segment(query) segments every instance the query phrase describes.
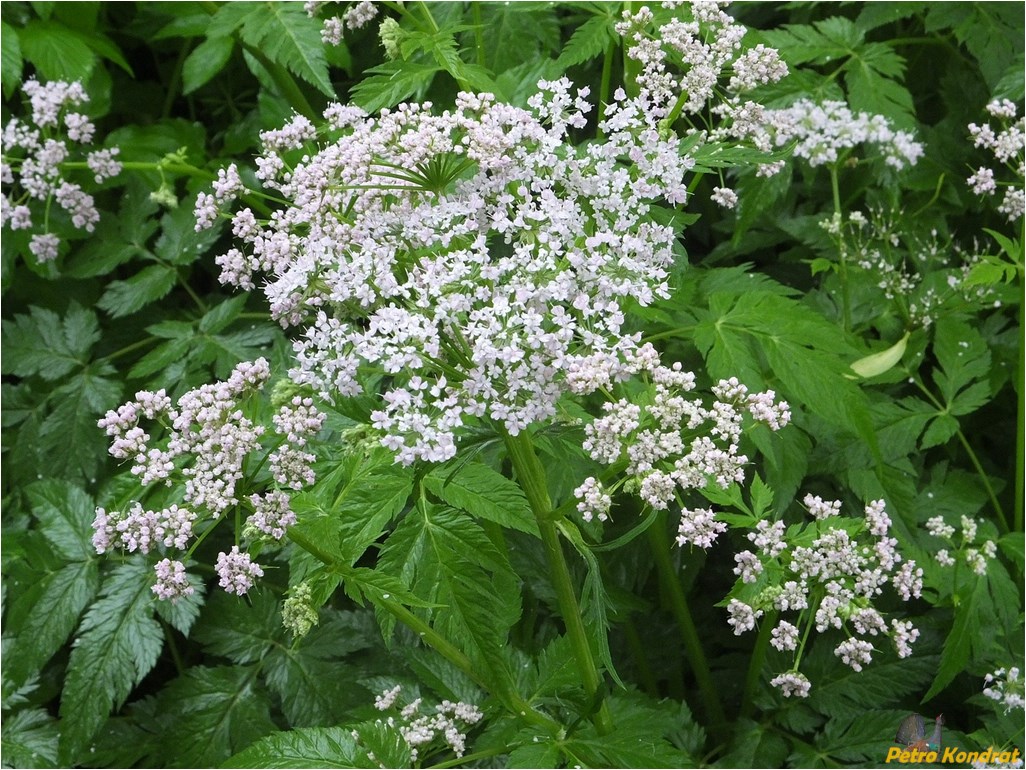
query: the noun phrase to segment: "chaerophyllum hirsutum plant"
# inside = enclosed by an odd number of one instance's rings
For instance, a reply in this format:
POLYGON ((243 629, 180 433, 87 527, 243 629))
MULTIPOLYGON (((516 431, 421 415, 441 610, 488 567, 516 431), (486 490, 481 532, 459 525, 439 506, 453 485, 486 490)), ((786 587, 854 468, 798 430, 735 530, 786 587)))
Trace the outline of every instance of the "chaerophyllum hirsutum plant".
POLYGON ((644 767, 879 764, 899 725, 944 724, 944 744, 1011 749, 1021 742, 1021 483, 1000 478, 1003 432, 970 425, 1013 390, 1022 243, 1022 173, 1021 72, 1001 75, 968 29, 1002 30, 985 3, 970 9, 740 6, 707 0, 642 4, 335 3, 111 6, 94 18, 64 6, 4 4, 3 291, 20 275, 4 337, 6 474, 3 693, 5 761, 18 766, 644 767), (988 91, 941 125, 931 111, 979 74, 988 91), (41 43, 58 30, 64 58, 93 51, 82 73, 55 60, 41 43), (946 62, 942 99, 929 67, 956 48, 976 58, 946 62))
MULTIPOLYGON (((541 82, 525 108, 501 102, 489 93, 460 92, 449 110, 412 102, 371 115, 356 106, 330 103, 320 123, 298 115, 280 129, 264 132, 254 173, 230 164, 196 203, 197 231, 227 216, 237 244, 217 257, 223 283, 264 292, 272 316, 293 339, 291 366, 274 372, 265 358, 237 366, 228 380, 189 391, 174 401, 164 392, 143 391, 101 420, 115 458, 130 462, 144 499, 97 509, 93 542, 98 551, 138 551, 155 560, 153 594, 172 603, 191 595, 201 579, 188 571, 198 549, 217 527, 234 528, 234 545, 216 554, 218 586, 242 597, 268 572, 260 555, 285 543, 291 571, 283 621, 297 638, 308 632, 335 587, 374 606, 388 638, 399 623, 482 690, 480 705, 442 703, 434 716, 384 724, 403 737, 409 762, 440 732, 458 757, 466 749, 462 730, 485 718, 491 738, 512 729, 501 751, 515 752, 528 733, 567 761, 612 762, 603 742, 617 732, 622 685, 609 649, 608 589, 601 555, 648 531, 656 563, 669 564, 668 516, 680 547, 707 549, 730 527, 746 531, 756 550, 736 553, 738 581, 722 619, 739 635, 766 615, 774 646, 794 657, 770 682, 785 696, 807 697, 812 685, 799 666, 811 629, 837 637, 835 656, 858 672, 887 638, 905 658, 919 632, 899 614, 889 620, 874 604, 887 587, 905 602, 921 593, 921 572, 897 547, 882 500, 869 503, 864 516, 838 516, 839 504, 805 498, 815 521, 791 525, 745 506, 739 492, 749 479, 746 432, 787 430, 791 409, 771 390, 752 392, 735 377, 713 381, 663 357, 640 329, 633 313, 666 299, 683 262, 678 240, 698 159, 726 142, 747 145, 767 175, 780 170, 770 146, 783 129, 746 94, 787 74, 774 49, 740 46, 746 31, 714 3, 668 4, 627 14, 617 27, 638 70, 630 89, 617 89, 594 124, 588 90, 563 79, 541 82), (550 606, 548 650, 574 673, 544 697, 530 697, 519 680, 511 638, 524 613, 525 594, 550 606), (341 512, 317 490, 317 451, 330 441, 354 442, 366 457, 388 452, 395 465, 358 480, 368 505, 341 512), (324 433, 328 413, 362 416, 360 430, 324 433), (273 410, 260 414, 248 401, 274 380, 273 410), (605 523, 641 515, 625 536, 607 538, 605 523), (524 534, 543 565, 520 572, 524 534), (556 441, 577 460, 557 467, 546 456, 556 441), (271 215, 236 202, 242 193, 261 196, 271 215)), ((725 718, 678 585, 681 625, 713 730, 726 730, 725 718)), ((722 185, 711 194, 720 205, 734 206, 737 195, 722 185)), ((656 734, 652 756, 664 761, 674 747, 656 734)), ((381 710, 393 704, 399 685, 378 696, 381 710)), ((418 713, 419 697, 401 711, 406 720, 418 713)), ((322 477, 347 473, 322 462, 322 477)), ((894 145, 914 162, 902 135, 894 145)))

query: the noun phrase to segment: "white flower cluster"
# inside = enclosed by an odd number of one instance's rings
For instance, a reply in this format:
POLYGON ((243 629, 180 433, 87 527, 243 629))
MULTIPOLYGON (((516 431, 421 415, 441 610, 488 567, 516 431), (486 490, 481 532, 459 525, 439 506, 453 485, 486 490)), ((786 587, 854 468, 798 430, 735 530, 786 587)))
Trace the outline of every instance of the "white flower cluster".
MULTIPOLYGON (((847 637, 835 647, 834 654, 857 672, 872 661, 874 637, 889 637, 900 658, 911 656, 911 645, 920 634, 909 621, 894 619, 889 624, 872 604, 888 582, 904 602, 921 595, 923 571, 897 553, 897 541, 889 535, 891 522, 882 499, 867 504, 862 518, 842 517, 840 501, 825 501, 818 496, 806 495, 803 502, 815 521, 786 531, 782 520, 772 524, 762 521, 748 536, 759 552, 744 551, 736 556, 738 581, 728 605, 728 622, 736 636, 755 628, 757 619, 770 610, 799 613, 796 623, 780 618, 769 642, 778 650, 794 652, 800 660, 799 639, 803 636, 799 626, 813 627, 820 633, 846 629, 847 637), (772 586, 755 586, 757 576, 765 572, 779 576, 772 586)), ((786 696, 806 697, 812 684, 795 669, 775 678, 772 683, 786 696)))
POLYGON ((290 169, 285 158, 315 134, 308 121, 298 118, 281 131, 265 135, 258 175, 291 203, 261 225, 247 208, 233 218, 245 250, 233 249, 218 259, 225 282, 251 288, 255 270, 270 274, 265 289, 274 316, 284 325, 299 327, 293 378, 332 400, 379 388, 383 400, 372 421, 400 462, 443 461, 455 455, 457 431, 466 421, 490 417, 512 433, 555 415, 555 403, 564 391, 589 392, 616 375, 638 346, 638 336, 624 333, 625 307, 665 296, 675 236, 673 228, 653 223, 649 214, 652 201, 683 202, 686 192, 684 174, 693 163, 641 119, 634 101, 610 104, 600 141, 577 147, 567 139, 568 129, 584 125, 586 89, 571 95, 569 81, 542 82, 529 111, 496 102, 490 95, 459 94, 454 110, 432 115, 429 105, 404 105, 371 118, 356 108, 331 105, 325 113, 332 136, 290 169))
POLYGON ((751 102, 741 103, 741 95, 764 84, 776 82, 788 74, 787 67, 776 50, 759 45, 742 53, 742 40, 748 30, 722 10, 730 3, 722 0, 697 0, 687 3, 665 2, 655 11, 644 5, 636 11, 625 10, 616 30, 627 42, 627 56, 641 63, 641 70, 636 79, 646 113, 655 121, 668 117, 680 100, 679 111, 686 115, 698 114, 717 101, 730 107, 728 113, 753 106, 751 102), (729 76, 727 87, 721 87, 721 80, 729 76))
MULTIPOLYGON (((374 19, 378 13, 378 4, 369 0, 360 0, 349 7, 341 17, 335 16, 324 19, 321 34, 322 41, 327 45, 336 46, 341 44, 345 30, 355 30, 361 28, 374 19)), ((304 4, 304 9, 309 17, 316 17, 326 3, 320 0, 308 0, 304 4)))
MULTIPOLYGON (((653 10, 646 4, 634 11, 625 10, 615 30, 626 40, 627 56, 641 65, 635 79, 640 91, 638 101, 649 124, 667 132, 679 115, 692 124, 687 133, 698 135, 703 142, 726 142, 732 145, 749 144, 764 152, 772 150, 771 135, 767 128, 767 111, 757 102, 747 98, 748 93, 762 85, 778 82, 789 73, 777 50, 760 44, 746 51, 742 45, 747 29, 722 10, 729 4, 729 0, 697 0, 686 3, 670 0, 653 10), (702 120, 693 122, 692 118, 701 114, 702 120)), ((723 208, 734 209, 738 202, 737 195, 727 187, 715 187, 711 199, 723 208)), ((772 175, 782 168, 782 162, 759 163, 759 175, 772 175)))
POLYGON ((794 156, 806 159, 811 167, 836 163, 844 152, 864 144, 875 145, 882 155, 887 165, 899 170, 915 164, 924 152, 923 146, 915 141, 911 133, 894 129, 887 117, 863 112, 854 113, 843 101, 828 100, 819 104, 807 99, 801 99, 785 109, 767 111, 766 116, 775 144, 780 147, 796 141, 794 156))
MULTIPOLYGON (((695 374, 683 370, 679 362, 670 367, 661 365, 656 350, 647 342, 612 373, 604 368, 573 373, 603 386, 630 375, 644 373, 653 386, 645 399, 623 398, 602 404, 603 414, 586 425, 583 447, 595 461, 608 465, 620 465, 642 499, 654 509, 666 509, 686 491, 704 488, 710 481, 723 488, 743 481, 747 457, 738 451, 745 413, 775 430, 789 423, 790 413, 787 402, 776 402, 774 391, 752 394, 734 378, 719 381, 712 389, 714 400, 707 407, 701 398, 688 398, 684 395, 695 388, 695 374)), ((716 536, 727 528, 709 509, 682 509, 677 541, 680 546, 690 542, 704 548, 710 547, 716 536)), ((587 520, 601 512, 595 501, 602 490, 596 479, 590 478, 577 490, 578 508, 587 520)))
POLYGON ((939 549, 935 555, 936 562, 945 567, 954 566, 959 556, 975 574, 982 576, 986 574, 988 563, 997 557, 997 544, 989 538, 977 544, 979 521, 963 514, 960 520, 961 528, 960 537, 957 545, 955 540, 956 528, 946 522, 943 516, 938 515, 928 519, 926 526, 930 535, 947 541, 955 552, 954 556, 948 548, 939 549))
MULTIPOLYGON (((0 136, 0 181, 5 188, 0 200, 0 227, 9 227, 13 230, 27 230, 39 226, 43 231, 32 236, 28 249, 41 263, 57 259, 60 239, 50 231, 53 201, 64 210, 75 228, 93 232, 99 216, 93 197, 82 189, 81 185, 66 179, 64 166, 83 153, 75 144, 87 145, 93 142, 95 127, 87 116, 72 109, 88 102, 89 98, 80 82, 53 81, 44 85, 32 77, 22 84, 22 93, 29 97, 31 116, 26 120, 11 117, 0 136), (37 202, 36 215, 43 218, 34 223, 33 201, 37 202)), ((85 153, 86 167, 92 172, 97 183, 121 173, 121 165, 117 160, 118 148, 109 148, 85 153)))
MULTIPOLYGON (((389 716, 383 723, 398 730, 403 739, 411 747, 411 759, 416 763, 420 748, 434 741, 440 735, 448 747, 460 758, 464 755, 466 747, 465 726, 474 725, 483 718, 483 714, 476 706, 462 702, 444 701, 435 707, 434 713, 420 714, 422 699, 418 697, 400 710, 399 717, 389 716)), ((375 697, 375 707, 382 712, 394 708, 401 692, 401 686, 397 685, 375 697)), ((353 737, 359 740, 359 734, 354 732, 353 737)))
MULTIPOLYGON (((235 488, 243 476, 243 462, 251 453, 260 450, 264 427, 247 418, 240 407, 245 398, 263 388, 270 376, 269 364, 263 358, 237 365, 227 380, 185 392, 174 405, 164 391, 139 391, 134 399, 109 412, 97 422, 111 438, 110 454, 120 460, 133 460, 132 471, 143 485, 155 482, 180 486, 187 509, 174 505, 158 512, 145 510, 138 502, 125 512, 96 509, 93 543, 99 554, 116 547, 146 553, 157 547, 186 549, 201 511, 218 521, 230 508, 240 503, 235 488), (171 426, 164 446, 156 445, 140 423, 143 419, 171 426)), ((269 465, 273 480, 282 487, 299 489, 313 482, 312 455, 304 450, 308 439, 322 428, 325 416, 313 406, 312 400, 296 397, 273 417, 274 433, 280 444, 270 455, 269 465)), ((280 540, 295 519, 287 492, 273 489, 247 498, 254 512, 247 520, 247 534, 280 540)), ((217 571, 223 588, 242 595, 263 571, 235 546, 231 553, 218 555, 217 571)), ((189 593, 182 562, 165 560, 156 566, 158 581, 153 590, 161 598, 176 598, 189 593)))
POLYGON ((1003 667, 985 676, 985 687, 982 694, 995 701, 1003 707, 1004 714, 1016 709, 1026 709, 1026 700, 1024 700, 1024 681, 1020 678, 1021 672, 1018 667, 1003 667))
POLYGON ((1011 223, 1022 217, 1026 206, 1026 192, 1023 187, 1026 176, 1026 116, 1016 118, 1018 110, 1014 102, 1006 99, 992 101, 985 107, 990 116, 998 119, 1003 126, 997 132, 988 124, 969 124, 968 128, 975 146, 990 151, 995 161, 1011 171, 1015 182, 997 182, 994 169, 987 166, 980 167, 966 180, 975 194, 991 196, 996 193, 999 185, 1006 188, 998 209, 1011 223))

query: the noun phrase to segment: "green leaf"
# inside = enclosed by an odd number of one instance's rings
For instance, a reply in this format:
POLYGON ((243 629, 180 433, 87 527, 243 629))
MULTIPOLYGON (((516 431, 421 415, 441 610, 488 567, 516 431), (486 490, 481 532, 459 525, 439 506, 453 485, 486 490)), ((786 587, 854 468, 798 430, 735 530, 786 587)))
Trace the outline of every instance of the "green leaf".
POLYGON ((208 82, 223 69, 234 49, 235 44, 231 37, 213 37, 206 39, 201 43, 189 54, 184 63, 182 72, 183 94, 187 95, 193 92, 208 82))
POLYGON ((481 36, 486 63, 491 72, 500 73, 525 61, 544 58, 559 48, 560 32, 556 6, 550 3, 521 3, 489 3, 481 5, 481 36))
POLYGON ((220 225, 197 232, 195 228, 194 199, 190 198, 187 205, 182 205, 164 215, 161 219, 162 231, 154 246, 154 251, 157 256, 173 265, 188 265, 193 263, 209 250, 220 235, 220 225))
POLYGON ((71 563, 45 576, 34 586, 15 601, 15 611, 20 610, 21 603, 32 602, 27 619, 16 629, 17 636, 11 645, 4 650, 4 678, 19 684, 24 683, 42 667, 65 643, 78 622, 80 614, 94 597, 99 587, 98 561, 91 560, 71 563))
POLYGON ((131 691, 155 665, 163 644, 160 625, 152 618, 153 595, 151 589, 153 578, 152 569, 142 561, 134 560, 117 566, 104 583, 99 600, 89 609, 79 628, 77 642, 71 652, 60 705, 62 723, 60 754, 62 762, 68 763, 82 751, 106 720, 112 708, 120 707, 131 691))
POLYGON ((612 14, 604 15, 597 15, 589 19, 577 28, 564 47, 556 63, 564 69, 571 66, 583 63, 604 54, 611 43, 617 42, 618 38, 613 27, 615 20, 612 14))
POLYGON ((0 22, 0 80, 5 98, 9 99, 21 83, 23 63, 19 38, 16 30, 5 22, 0 22))
POLYGON ((277 644, 272 630, 280 627, 280 620, 278 602, 270 592, 261 588, 256 588, 248 593, 245 599, 219 591, 212 593, 192 634, 192 638, 201 643, 207 653, 226 657, 236 663, 244 664, 260 660, 277 644))
POLYGON ((423 94, 432 81, 436 73, 443 69, 436 63, 432 62, 394 61, 365 70, 365 77, 350 90, 351 101, 369 113, 374 113, 384 108, 392 107, 413 96, 423 94))
POLYGON ((133 313, 167 295, 175 286, 178 280, 177 271, 173 267, 163 264, 147 266, 128 280, 116 280, 109 283, 103 295, 96 303, 98 307, 108 312, 112 318, 119 318, 133 313))
POLYGON ((896 703, 905 696, 920 692, 930 680, 938 664, 937 656, 914 656, 904 660, 875 661, 862 672, 856 672, 846 667, 841 668, 836 665, 837 659, 831 654, 816 671, 810 666, 807 673, 814 684, 807 704, 828 717, 847 717, 854 718, 880 705, 896 703))
POLYGON ((404 508, 413 488, 411 474, 404 469, 392 466, 378 469, 373 474, 356 476, 346 487, 334 510, 327 513, 339 524, 339 558, 350 565, 354 564, 372 543, 377 540, 391 520, 404 508))
POLYGON ((423 480, 425 488, 444 501, 475 516, 507 527, 538 536, 537 524, 525 495, 517 484, 483 464, 470 462, 462 465, 447 464, 433 468, 423 480))
POLYGON ((414 587, 421 598, 442 605, 430 612, 433 626, 446 638, 461 645, 470 657, 490 671, 492 681, 508 682, 509 674, 502 652, 508 640, 508 630, 520 616, 519 593, 516 589, 517 582, 504 553, 498 550, 481 527, 465 515, 452 509, 433 506, 418 506, 404 517, 381 549, 378 569, 400 578, 404 584, 414 587))
POLYGON ((257 677, 258 668, 254 666, 228 666, 213 668, 194 666, 167 686, 159 696, 160 705, 169 718, 162 724, 160 760, 172 767, 194 768, 219 766, 223 760, 277 728, 270 716, 270 703, 257 677))
POLYGON ((40 523, 40 530, 63 560, 70 561, 88 561, 96 556, 92 543, 92 522, 95 515, 95 507, 92 499, 79 487, 63 481, 45 481, 31 486, 26 490, 33 509, 33 513, 40 523))
POLYGON ((29 308, 29 315, 16 315, 13 321, 3 321, 3 373, 24 377, 38 375, 49 381, 57 381, 84 363, 92 346, 100 337, 99 325, 95 314, 72 302, 63 321, 54 311, 33 306, 29 308))
POLYGON ((57 405, 44 421, 40 436, 40 447, 48 463, 47 472, 52 475, 86 479, 92 479, 106 452, 106 439, 96 426, 97 418, 121 402, 122 382, 101 375, 114 374, 113 366, 103 365, 86 369, 53 391, 51 398, 57 405))
POLYGON ((353 681, 358 675, 356 669, 339 661, 348 652, 368 646, 372 643, 358 626, 354 627, 354 617, 351 613, 347 615, 334 614, 325 619, 297 644, 290 647, 278 646, 264 660, 264 676, 268 687, 281 698, 282 709, 292 726, 303 727, 341 721, 347 710, 361 706, 371 695, 362 688, 353 686, 353 681))
POLYGON ((220 766, 227 768, 373 768, 379 765, 367 756, 367 750, 358 745, 350 730, 342 727, 319 727, 274 733, 258 741, 245 750, 233 756, 220 766))
POLYGON ((49 715, 45 709, 38 708, 19 711, 11 715, 5 715, 0 733, 0 749, 5 767, 30 768, 45 768, 58 767, 58 751, 59 723, 49 715))
POLYGON ((23 57, 32 63, 46 80, 87 81, 96 61, 96 54, 77 31, 70 28, 59 22, 33 19, 29 21, 18 33, 23 57))
POLYGON ((268 58, 314 86, 328 97, 336 96, 328 75, 328 68, 321 36, 321 21, 308 16, 301 6, 278 3, 237 2, 221 6, 211 21, 208 37, 216 37, 237 30, 242 41, 260 52, 268 58))
POLYGON ((933 377, 945 400, 946 407, 950 410, 955 402, 965 397, 966 409, 972 404, 981 405, 979 391, 959 393, 964 388, 975 380, 982 380, 988 377, 991 359, 990 352, 982 336, 965 322, 946 317, 939 320, 935 327, 934 353, 940 366, 940 371, 934 370, 933 377))
MULTIPOLYGON (((188 637, 193 625, 198 618, 204 602, 205 587, 202 580, 194 575, 190 575, 190 579, 195 591, 187 596, 179 597, 178 602, 164 601, 157 601, 155 605, 157 613, 163 620, 188 637)), ((186 561, 186 567, 190 567, 191 561, 186 561)))
POLYGON ((963 597, 954 609, 954 620, 949 634, 945 641, 940 663, 932 685, 922 699, 924 703, 938 695, 957 675, 965 670, 970 658, 973 646, 980 644, 981 618, 980 610, 988 601, 986 580, 978 579, 973 581, 972 593, 963 597))

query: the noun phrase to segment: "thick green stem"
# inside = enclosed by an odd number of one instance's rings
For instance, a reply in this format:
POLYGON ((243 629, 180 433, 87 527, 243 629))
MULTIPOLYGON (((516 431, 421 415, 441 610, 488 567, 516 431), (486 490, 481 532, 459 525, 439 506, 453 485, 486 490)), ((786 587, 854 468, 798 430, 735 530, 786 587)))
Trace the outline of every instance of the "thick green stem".
POLYGON ((648 528, 647 533, 650 541, 652 554, 660 581, 670 601, 671 608, 683 637, 685 652, 697 682, 704 706, 714 731, 722 731, 726 724, 725 713, 717 689, 712 680, 707 660, 677 572, 670 559, 670 541, 666 530, 661 521, 648 528))
POLYGON ((486 59, 483 35, 483 23, 480 3, 471 3, 474 26, 475 47, 477 64, 482 67, 486 66, 486 59))
POLYGON ((744 718, 750 716, 754 706, 753 700, 758 688, 760 677, 765 666, 765 660, 773 629, 776 625, 778 612, 772 611, 764 618, 750 660, 745 682, 745 687, 739 717, 744 718))
MULTIPOLYGON (((505 444, 518 480, 532 508, 545 549, 550 575, 577 664, 578 672, 587 698, 591 702, 600 697, 600 677, 595 663, 567 564, 552 515, 552 508, 547 489, 545 471, 536 453, 529 434, 522 432, 515 436, 505 434, 505 444)), ((613 729, 612 719, 606 703, 602 700, 594 717, 594 723, 600 734, 609 734, 613 729)))

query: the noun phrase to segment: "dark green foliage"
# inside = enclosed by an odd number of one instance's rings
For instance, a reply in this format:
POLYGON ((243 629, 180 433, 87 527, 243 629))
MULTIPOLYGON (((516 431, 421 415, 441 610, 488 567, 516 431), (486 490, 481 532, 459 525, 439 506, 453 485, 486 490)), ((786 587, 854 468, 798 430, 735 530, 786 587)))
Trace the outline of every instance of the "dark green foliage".
MULTIPOLYGON (((91 149, 119 148, 125 171, 101 183, 77 160, 62 170, 95 199, 101 220, 86 233, 54 202, 31 201, 61 242, 58 259, 43 263, 29 249, 33 230, 3 229, 0 263, 2 297, 3 574, 3 767, 798 767, 879 766, 907 714, 945 715, 944 746, 1023 748, 1022 715, 981 694, 986 674, 1023 663, 1023 231, 964 181, 992 158, 967 135, 991 98, 1023 99, 1023 9, 1019 3, 742 3, 729 11, 749 28, 743 44, 775 46, 790 69, 789 78, 744 96, 770 110, 801 99, 840 100, 913 133, 926 150, 916 167, 897 172, 862 147, 818 168, 793 158, 794 144, 764 151, 723 138, 708 143, 684 125, 716 125, 713 115, 683 116, 659 125, 694 161, 686 204, 653 204, 650 219, 675 231, 669 298, 628 310, 628 327, 697 377, 696 395, 729 376, 789 402, 794 422, 781 432, 746 425, 739 450, 748 457, 746 483, 691 491, 662 512, 641 507, 620 465, 600 466, 582 449, 586 423, 601 411, 602 393, 559 400, 556 417, 524 431, 537 450, 540 484, 530 490, 497 420, 468 416, 457 456, 444 464, 402 466, 379 444, 373 415, 394 371, 366 372, 361 396, 318 404, 329 420, 307 449, 316 454, 317 484, 289 492, 297 521, 280 543, 245 531, 253 494, 273 488, 270 433, 243 466, 235 505, 217 522, 201 521, 185 563, 196 592, 174 604, 155 600, 153 564, 175 549, 97 554, 92 540, 95 511, 183 504, 181 485, 140 487, 130 465, 112 459, 97 420, 141 390, 165 389, 171 400, 260 356, 271 361, 272 383, 243 409, 265 427, 282 404, 306 389, 286 383, 295 335, 268 317, 265 295, 220 284, 217 257, 239 243, 227 218, 197 232, 194 207, 224 166, 235 162, 246 187, 237 205, 267 217, 282 201, 257 189, 261 135, 299 113, 315 121, 332 100, 375 111, 430 100, 436 113, 452 109, 458 91, 486 92, 523 109, 540 79, 569 78, 594 106, 566 153, 585 153, 617 88, 636 94, 638 68, 615 29, 627 2, 377 3, 377 17, 333 47, 321 42, 322 23, 356 4, 329 4, 309 16, 301 2, 59 3, 4 1, 0 38, 3 121, 28 114, 19 88, 28 79, 82 81, 97 130, 91 149), (769 683, 791 660, 769 644, 772 608, 747 635, 733 636, 724 607, 730 597, 754 601, 783 572, 780 564, 744 584, 733 570, 757 522, 779 520, 806 544, 821 532, 799 504, 806 492, 841 501, 854 518, 870 500, 884 499, 901 552, 923 568, 923 593, 906 605, 887 587, 882 609, 921 630, 910 657, 898 658, 888 638, 872 636, 873 662, 856 673, 834 653, 843 631, 811 634, 799 668, 813 683, 808 699, 786 698, 769 683), (424 715, 446 700, 471 702, 482 710, 460 760, 437 738, 413 750, 389 720, 418 697, 424 715), (672 545, 679 508, 710 505, 730 528, 711 549, 672 545), (225 593, 209 565, 236 544, 248 546, 265 575, 243 598, 225 593), (609 522, 583 522, 573 492, 589 476, 600 477, 614 499, 609 522), (823 222, 857 212, 886 223, 871 246, 826 231, 823 222), (960 530, 963 515, 979 523, 973 543, 933 536, 926 523, 936 516, 960 530), (883 259, 911 283, 893 292, 872 257, 883 259), (711 204, 713 186, 737 191, 736 210, 711 204), (398 684, 403 693, 392 710, 375 710, 374 699, 398 684), (306 595, 309 629, 283 621, 306 595), (753 163, 783 160, 777 175, 757 176, 753 163), (582 645, 595 663, 593 684, 581 670, 582 645), (550 526, 567 575, 554 574, 550 526), (992 550, 980 575, 969 552, 992 550), (946 568, 935 558, 943 547, 958 563, 946 568), (579 613, 564 615, 567 584, 579 613)), ((438 162, 431 196, 453 188, 474 161, 438 162)), ((653 397, 647 382, 607 387, 640 404, 653 397)), ((688 12, 653 8, 662 21, 688 12)))

